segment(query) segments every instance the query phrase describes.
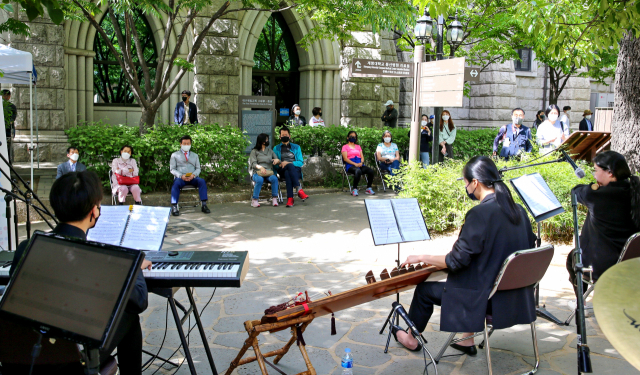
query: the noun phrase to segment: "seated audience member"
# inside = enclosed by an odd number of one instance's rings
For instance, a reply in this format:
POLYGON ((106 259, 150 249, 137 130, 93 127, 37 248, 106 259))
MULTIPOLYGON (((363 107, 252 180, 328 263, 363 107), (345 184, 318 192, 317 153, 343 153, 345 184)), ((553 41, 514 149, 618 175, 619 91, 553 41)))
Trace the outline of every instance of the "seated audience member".
POLYGON ((292 107, 292 112, 287 123, 287 125, 292 126, 306 126, 307 122, 305 117, 301 115, 301 109, 299 105, 295 103, 292 107))
POLYGON ((58 165, 57 170, 56 179, 60 178, 63 175, 70 172, 81 172, 86 171, 86 166, 82 163, 78 162, 79 156, 79 152, 77 148, 73 147, 69 147, 67 150, 67 157, 70 159, 66 162, 62 163, 58 165))
POLYGON ((287 202, 286 207, 294 207, 294 190, 296 191, 299 198, 304 200, 309 197, 300 187, 300 180, 302 177, 302 173, 301 169, 304 162, 300 146, 290 142, 290 130, 286 126, 282 126, 279 131, 281 143, 274 147, 274 152, 278 160, 280 160, 280 164, 276 166, 276 171, 279 176, 285 180, 287 192, 287 202))
POLYGON ((316 127, 316 126, 320 126, 324 127, 325 125, 324 120, 321 118, 322 114, 322 109, 319 107, 314 107, 312 110, 313 117, 309 120, 309 126, 316 127))
MULTIPOLYGON (((52 232, 64 236, 86 240, 86 231, 95 226, 100 217, 100 207, 103 196, 102 184, 93 171, 67 173, 55 181, 49 195, 51 207, 60 222, 52 232)), ((135 284, 120 322, 116 328, 111 346, 100 352, 101 363, 105 363, 113 351, 117 348, 118 364, 121 375, 141 374, 142 358, 142 335, 139 314, 146 310, 148 303, 147 287, 142 272, 138 272, 135 280, 135 284)), ((38 336, 30 329, 0 319, 0 325, 2 332, 0 342, 0 355, 3 375, 30 374, 31 353, 38 336)), ((59 340, 54 344, 45 339, 42 343, 42 349, 35 361, 33 374, 61 374, 84 375, 76 344, 65 340, 59 340)), ((28 245, 28 239, 18 245, 10 271, 11 276, 28 245)), ((140 267, 150 269, 152 263, 146 259, 140 267)))
POLYGON ((272 206, 278 207, 278 179, 273 170, 273 166, 279 164, 280 162, 273 150, 267 146, 270 144, 268 135, 264 133, 258 135, 255 147, 252 150, 249 157, 250 167, 253 171, 252 175, 252 179, 255 183, 252 199, 252 207, 260 207, 259 201, 259 194, 265 180, 268 180, 271 185, 272 197, 272 206))
POLYGON ((398 169, 400 164, 400 156, 398 148, 396 144, 391 142, 392 138, 390 131, 386 130, 383 134, 382 139, 383 143, 378 144, 375 155, 376 155, 376 160, 381 170, 390 173, 393 177, 394 171, 398 169))
POLYGON ((134 177, 138 176, 139 172, 137 165, 136 160, 131 158, 133 151, 132 146, 127 145, 122 147, 120 151, 121 157, 115 158, 112 162, 112 168, 113 174, 111 183, 112 185, 112 195, 118 194, 118 200, 120 205, 124 204, 127 195, 130 191, 136 204, 141 205, 141 190, 138 184, 126 185, 119 185, 116 174, 125 177, 134 177))
POLYGON ((171 197, 172 213, 175 217, 179 215, 179 210, 177 206, 181 190, 185 185, 197 186, 202 206, 201 211, 209 215, 210 211, 206 204, 208 199, 206 183, 204 179, 198 177, 201 171, 199 159, 198 155, 194 152, 190 152, 192 140, 190 136, 186 135, 180 139, 181 149, 173 153, 170 160, 170 171, 175 177, 171 191, 171 197))
POLYGON ((376 193, 371 188, 374 176, 374 170, 364 165, 364 156, 361 148, 357 143, 357 133, 354 131, 350 131, 347 136, 347 144, 343 145, 342 150, 341 148, 342 157, 345 167, 347 173, 354 175, 354 179, 352 193, 353 196, 358 196, 358 190, 357 188, 362 174, 367 175, 367 187, 365 191, 366 193, 372 195, 376 193))

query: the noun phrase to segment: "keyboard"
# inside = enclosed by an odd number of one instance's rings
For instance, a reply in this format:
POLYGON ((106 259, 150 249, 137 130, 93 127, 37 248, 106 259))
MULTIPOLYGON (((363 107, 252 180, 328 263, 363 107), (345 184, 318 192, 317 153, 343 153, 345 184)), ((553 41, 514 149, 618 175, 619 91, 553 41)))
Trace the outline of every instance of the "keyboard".
POLYGON ((177 251, 173 252, 161 251, 147 251, 145 259, 150 260, 153 264, 151 270, 143 270, 143 274, 149 288, 190 287, 240 287, 249 268, 249 257, 247 251, 236 252, 230 251, 177 251))
POLYGON ((0 251, 0 285, 7 285, 9 278, 9 272, 12 261, 15 253, 6 251, 0 251))

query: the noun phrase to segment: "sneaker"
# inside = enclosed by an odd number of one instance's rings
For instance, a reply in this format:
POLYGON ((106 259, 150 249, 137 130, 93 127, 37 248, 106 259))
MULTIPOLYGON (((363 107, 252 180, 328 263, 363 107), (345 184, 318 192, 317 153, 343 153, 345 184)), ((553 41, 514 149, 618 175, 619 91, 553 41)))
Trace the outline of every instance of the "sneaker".
POLYGON ((287 198, 287 202, 286 206, 287 208, 289 207, 293 207, 294 205, 294 198, 287 198))
POLYGON ((277 207, 278 205, 278 199, 277 197, 273 197, 272 200, 272 205, 273 207, 277 207))
POLYGON ((174 216, 178 216, 180 215, 179 210, 177 206, 178 205, 172 205, 171 210, 172 215, 174 216))
POLYGON ((369 187, 365 190, 366 194, 374 195, 375 193, 371 187, 369 187))
POLYGON ((252 199, 251 204, 252 207, 256 208, 260 207, 259 201, 256 199, 252 199))
POLYGON ((358 189, 353 189, 352 191, 352 195, 354 196, 358 196, 358 189))
POLYGON ((303 201, 309 197, 302 189, 300 189, 297 194, 299 198, 303 200, 303 201))

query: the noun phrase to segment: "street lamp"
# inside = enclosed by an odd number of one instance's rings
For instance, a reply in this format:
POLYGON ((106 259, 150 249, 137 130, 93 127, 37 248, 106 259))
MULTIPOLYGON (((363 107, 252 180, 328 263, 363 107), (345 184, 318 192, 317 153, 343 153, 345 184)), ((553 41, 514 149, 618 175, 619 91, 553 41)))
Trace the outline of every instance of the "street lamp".
POLYGON ((433 19, 430 17, 426 7, 425 6, 424 15, 417 20, 416 25, 414 29, 414 34, 420 43, 424 44, 432 35, 433 27, 433 19))
POLYGON ((462 24, 458 21, 456 16, 454 20, 447 28, 447 35, 446 33, 447 42, 451 45, 455 45, 460 44, 463 40, 464 32, 462 26, 462 24))

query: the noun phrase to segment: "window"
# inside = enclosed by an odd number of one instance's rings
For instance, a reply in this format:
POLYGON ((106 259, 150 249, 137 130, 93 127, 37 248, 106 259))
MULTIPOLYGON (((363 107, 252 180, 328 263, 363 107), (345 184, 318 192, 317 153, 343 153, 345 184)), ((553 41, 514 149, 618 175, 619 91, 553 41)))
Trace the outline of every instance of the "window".
MULTIPOLYGON (((99 105, 134 105, 135 98, 122 70, 112 53, 100 34, 96 33, 94 48, 96 55, 94 59, 94 104, 99 105)), ((148 67, 152 88, 154 84, 157 64, 157 52, 151 28, 142 13, 138 12, 134 16, 135 27, 139 37, 145 61, 148 67)), ((123 47, 118 44, 113 25, 109 16, 105 15, 101 21, 101 25, 116 49, 120 55, 123 47)), ((131 38, 133 62, 136 67, 140 85, 144 94, 144 76, 132 36, 124 34, 124 38, 131 38)), ((124 14, 115 13, 116 18, 123 33, 125 33, 124 14)))
POLYGON ((531 48, 522 48, 518 49, 518 53, 520 60, 515 60, 514 63, 516 71, 524 71, 528 72, 531 71, 532 61, 532 52, 531 48))

